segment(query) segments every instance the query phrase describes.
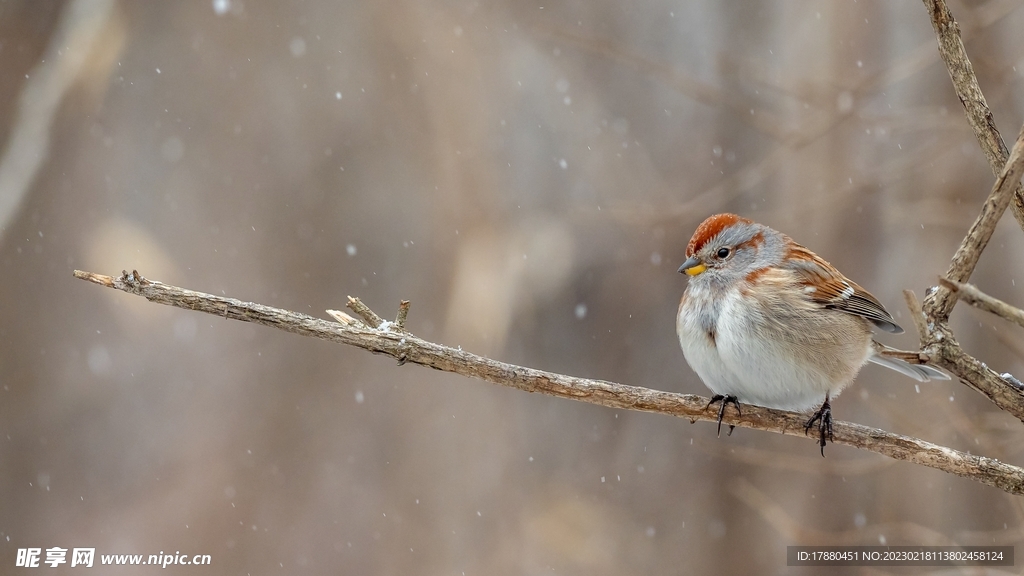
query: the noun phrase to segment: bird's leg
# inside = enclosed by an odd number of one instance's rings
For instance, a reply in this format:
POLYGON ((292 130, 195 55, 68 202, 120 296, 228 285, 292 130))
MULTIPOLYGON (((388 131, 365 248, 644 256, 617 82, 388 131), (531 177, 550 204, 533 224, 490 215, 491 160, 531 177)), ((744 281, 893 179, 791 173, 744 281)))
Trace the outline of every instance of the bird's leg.
POLYGON ((821 455, 824 457, 823 451, 826 444, 826 439, 834 442, 833 433, 831 409, 828 394, 826 394, 826 398, 821 406, 805 424, 805 434, 813 427, 815 422, 818 421, 819 445, 821 449, 821 455))
MULTIPOLYGON (((736 408, 738 415, 742 415, 740 404, 736 396, 715 394, 707 405, 705 409, 709 408, 717 402, 722 402, 718 411, 718 416, 717 420, 718 424, 718 436, 720 437, 721 428, 725 410, 728 404, 733 404, 736 408)), ((729 430, 727 435, 731 436, 732 431, 736 427, 733 425, 729 425, 729 430)))

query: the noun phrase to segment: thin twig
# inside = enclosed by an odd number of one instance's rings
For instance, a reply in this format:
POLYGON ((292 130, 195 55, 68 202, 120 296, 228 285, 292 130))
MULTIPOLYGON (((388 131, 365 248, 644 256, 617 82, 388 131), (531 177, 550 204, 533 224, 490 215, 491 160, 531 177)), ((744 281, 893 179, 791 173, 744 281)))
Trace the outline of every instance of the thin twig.
POLYGON ((362 324, 361 321, 353 317, 342 311, 329 309, 325 312, 336 320, 341 323, 346 324, 362 324))
POLYGON ((911 317, 919 336, 920 340, 923 344, 926 340, 929 332, 926 319, 921 305, 916 295, 913 290, 906 289, 903 292, 911 317))
MULTIPOLYGON (((124 273, 117 278, 75 270, 74 277, 144 297, 153 302, 214 314, 220 317, 262 324, 298 334, 348 344, 404 361, 483 380, 508 387, 615 408, 673 415, 695 421, 717 421, 717 410, 707 410, 708 399, 702 396, 673 393, 597 380, 579 378, 508 364, 417 338, 411 334, 327 321, 298 313, 235 299, 197 292, 145 279, 136 272, 124 273)), ((965 453, 917 439, 847 422, 834 422, 834 442, 871 451, 893 458, 923 465, 994 486, 1013 494, 1024 495, 1024 469, 984 457, 965 453)), ((741 416, 730 409, 723 420, 726 424, 803 437, 806 415, 745 405, 741 416)))
POLYGON ((940 276, 938 283, 953 292, 960 300, 980 309, 991 313, 1024 327, 1024 311, 1007 303, 986 294, 972 284, 956 282, 940 276))
MULTIPOLYGON (((994 175, 999 175, 1008 159, 1008 151, 996 126, 991 111, 988 107, 962 40, 958 23, 954 19, 944 0, 922 0, 928 10, 937 37, 939 52, 946 65, 957 94, 964 107, 966 116, 989 162, 994 175)), ((1013 213, 1020 226, 1024 229, 1024 194, 1018 178, 1013 184, 1013 213)))
POLYGON ((358 299, 353 297, 349 296, 346 305, 349 308, 362 319, 368 325, 372 328, 379 328, 385 321, 358 299))
POLYGON ((405 330, 405 325, 409 311, 410 303, 408 300, 401 300, 399 305, 399 309, 397 314, 395 323, 396 327, 400 330, 405 330))
MULTIPOLYGON (((1021 130, 1011 152, 979 214, 954 255, 946 275, 948 279, 959 282, 965 282, 971 275, 999 220, 1009 203, 1024 174, 1024 125, 1021 130)), ((940 287, 926 297, 923 307, 926 314, 930 319, 942 322, 947 320, 956 300, 948 288, 940 287)))
POLYGON ((917 365, 930 363, 928 358, 923 356, 920 351, 908 351, 896 349, 885 345, 875 341, 872 344, 877 354, 886 357, 895 358, 911 364, 917 365))

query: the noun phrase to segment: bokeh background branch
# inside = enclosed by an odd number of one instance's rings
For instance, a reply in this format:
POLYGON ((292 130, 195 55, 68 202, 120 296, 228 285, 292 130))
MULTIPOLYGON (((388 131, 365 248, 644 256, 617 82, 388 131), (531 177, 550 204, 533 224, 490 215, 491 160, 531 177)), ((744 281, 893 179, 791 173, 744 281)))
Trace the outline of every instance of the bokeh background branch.
POLYGON ((50 153, 50 131, 58 113, 62 99, 83 72, 88 73, 90 56, 113 11, 114 0, 70 0, 61 11, 60 21, 53 33, 42 59, 25 77, 26 81, 17 100, 17 111, 0 155, 0 243, 9 223, 14 216, 23 199, 30 191, 40 168, 44 165, 50 153))

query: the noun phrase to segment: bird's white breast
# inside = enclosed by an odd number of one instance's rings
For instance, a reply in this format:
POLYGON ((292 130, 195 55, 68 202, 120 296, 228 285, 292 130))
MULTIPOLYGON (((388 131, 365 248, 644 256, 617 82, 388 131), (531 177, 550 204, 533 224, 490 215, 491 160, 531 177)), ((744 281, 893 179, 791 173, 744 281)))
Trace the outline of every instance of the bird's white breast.
POLYGON ((863 345, 852 341, 840 343, 848 351, 863 348, 863 356, 845 358, 845 354, 831 355, 840 349, 823 350, 824 354, 811 352, 808 344, 802 344, 800 330, 807 329, 781 323, 756 301, 742 295, 739 287, 725 290, 716 302, 711 297, 708 289, 699 283, 691 282, 677 316, 677 331, 686 361, 714 394, 735 396, 740 402, 781 409, 803 411, 821 404, 827 392, 834 396, 850 382, 869 354, 870 335, 865 332, 863 345))
POLYGON ((677 320, 677 332, 686 361, 713 393, 724 395, 736 395, 734 383, 739 379, 724 362, 717 347, 717 340, 719 336, 718 308, 705 287, 691 284, 679 309, 677 320))

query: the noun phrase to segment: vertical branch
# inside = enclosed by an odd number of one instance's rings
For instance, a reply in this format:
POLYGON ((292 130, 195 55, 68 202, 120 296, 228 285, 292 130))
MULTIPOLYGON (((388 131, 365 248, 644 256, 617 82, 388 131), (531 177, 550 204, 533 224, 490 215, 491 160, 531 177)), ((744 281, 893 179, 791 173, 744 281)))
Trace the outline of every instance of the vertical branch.
POLYGON ((111 0, 75 0, 63 4, 60 20, 39 63, 27 74, 18 102, 16 117, 7 134, 7 142, 0 146, 0 232, 12 220, 21 202, 28 193, 41 167, 45 166, 50 150, 50 131, 55 119, 59 113, 61 102, 83 70, 88 70, 90 53, 97 41, 102 38, 104 29, 111 17, 115 3, 111 0))
POLYGON ((405 325, 409 311, 410 303, 408 300, 401 300, 395 323, 396 327, 400 330, 405 330, 405 325))

